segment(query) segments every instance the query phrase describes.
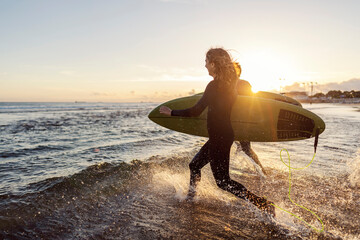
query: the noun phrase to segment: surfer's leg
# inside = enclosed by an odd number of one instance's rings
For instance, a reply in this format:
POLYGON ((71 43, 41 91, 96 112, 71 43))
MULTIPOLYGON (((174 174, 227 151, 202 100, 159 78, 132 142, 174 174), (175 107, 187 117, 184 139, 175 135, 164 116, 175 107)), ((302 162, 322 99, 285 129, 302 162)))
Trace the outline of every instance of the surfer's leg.
POLYGON ((210 164, 217 186, 224 190, 229 192, 240 198, 250 201, 252 203, 260 209, 273 215, 275 215, 275 208, 271 204, 271 202, 267 201, 265 198, 259 197, 247 190, 245 186, 231 179, 229 173, 229 160, 230 150, 231 144, 220 144, 217 146, 211 146, 209 151, 212 157, 210 164))
POLYGON ((188 199, 194 197, 196 190, 197 185, 201 178, 201 170, 210 160, 208 152, 208 148, 209 144, 207 141, 200 150, 194 157, 190 163, 189 165, 190 171, 190 183, 188 195, 188 199))
POLYGON ((256 162, 255 163, 259 165, 262 171, 266 176, 267 174, 259 160, 257 155, 252 149, 249 141, 240 141, 240 143, 242 151, 252 159, 256 162))
POLYGON ((236 147, 236 153, 240 153, 242 151, 242 147, 240 141, 235 141, 236 147))
POLYGON ((231 179, 229 173, 230 147, 231 149, 232 141, 230 140, 221 141, 213 142, 209 145, 209 154, 211 155, 211 159, 210 163, 213 174, 216 181, 217 186, 224 190, 228 191, 241 198, 245 198, 243 193, 246 193, 246 188, 241 184, 231 179))

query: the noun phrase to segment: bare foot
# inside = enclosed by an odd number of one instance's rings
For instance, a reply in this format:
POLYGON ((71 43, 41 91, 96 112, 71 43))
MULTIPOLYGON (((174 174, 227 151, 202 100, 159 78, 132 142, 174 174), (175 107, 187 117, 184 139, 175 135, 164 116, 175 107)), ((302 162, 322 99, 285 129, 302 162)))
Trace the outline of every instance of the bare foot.
POLYGON ((256 206, 261 210, 270 215, 274 217, 276 216, 274 203, 270 201, 269 201, 265 198, 259 198, 258 202, 254 205, 256 206))
POLYGON ((274 217, 275 217, 275 207, 273 202, 269 201, 264 197, 259 197, 254 194, 247 192, 247 194, 246 198, 257 207, 261 210, 270 215, 274 217))
POLYGON ((273 204, 275 203, 268 201, 267 202, 267 207, 266 205, 263 211, 269 214, 274 217, 276 216, 275 210, 275 206, 273 204))
POLYGON ((194 198, 196 194, 196 190, 195 187, 191 186, 189 186, 188 194, 187 195, 185 199, 187 201, 192 201, 194 198))

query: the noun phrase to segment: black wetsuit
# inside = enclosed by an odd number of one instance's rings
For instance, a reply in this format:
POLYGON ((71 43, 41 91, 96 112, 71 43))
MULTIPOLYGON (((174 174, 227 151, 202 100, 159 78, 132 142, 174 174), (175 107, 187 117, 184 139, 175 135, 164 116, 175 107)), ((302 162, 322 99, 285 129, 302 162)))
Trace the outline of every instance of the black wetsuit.
POLYGON ((172 110, 171 116, 194 117, 199 116, 208 106, 207 125, 209 139, 192 160, 189 165, 191 174, 190 185, 194 187, 201 177, 201 168, 210 162, 211 168, 215 179, 218 186, 223 189, 232 193, 241 198, 247 198, 246 189, 243 185, 231 179, 229 173, 229 169, 230 149, 234 140, 234 135, 230 119, 232 107, 236 99, 237 93, 235 90, 230 92, 218 89, 218 80, 215 79, 208 84, 202 98, 193 107, 182 110, 172 110))

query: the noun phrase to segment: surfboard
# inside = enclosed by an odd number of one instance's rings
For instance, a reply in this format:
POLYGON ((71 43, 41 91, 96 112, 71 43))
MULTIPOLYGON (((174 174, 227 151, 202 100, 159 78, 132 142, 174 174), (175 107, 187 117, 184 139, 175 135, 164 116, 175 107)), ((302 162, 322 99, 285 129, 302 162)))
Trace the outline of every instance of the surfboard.
MULTIPOLYGON (((325 130, 325 123, 319 116, 297 105, 281 101, 255 96, 244 96, 238 95, 236 101, 233 106, 231 116, 231 121, 235 137, 235 140, 245 140, 255 142, 269 142, 292 141, 306 139, 317 136, 325 130)), ((167 116, 159 113, 159 108, 164 105, 172 109, 185 109, 191 107, 197 103, 201 96, 200 94, 191 96, 175 99, 160 105, 153 109, 148 116, 150 120, 166 128, 183 133, 199 136, 208 137, 207 126, 207 109, 198 117, 185 117, 167 116)))
MULTIPOLYGON (((296 100, 290 97, 288 97, 283 95, 270 92, 263 91, 259 91, 257 92, 252 94, 251 96, 263 98, 272 99, 278 101, 280 101, 302 107, 302 104, 296 100)), ((198 93, 200 94, 195 94, 198 95, 203 95, 203 93, 198 93)))

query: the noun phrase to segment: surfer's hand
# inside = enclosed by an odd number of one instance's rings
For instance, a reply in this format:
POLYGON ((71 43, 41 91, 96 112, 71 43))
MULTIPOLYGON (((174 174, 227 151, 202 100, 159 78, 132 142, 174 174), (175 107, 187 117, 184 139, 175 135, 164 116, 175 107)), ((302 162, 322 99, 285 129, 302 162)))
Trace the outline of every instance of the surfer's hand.
POLYGON ((171 116, 171 111, 172 111, 169 107, 163 106, 161 106, 159 112, 162 114, 169 116, 171 116))

